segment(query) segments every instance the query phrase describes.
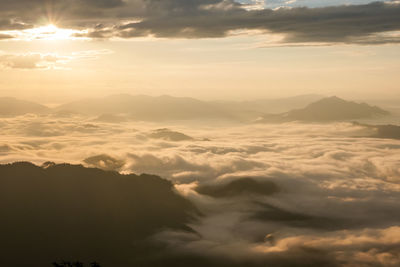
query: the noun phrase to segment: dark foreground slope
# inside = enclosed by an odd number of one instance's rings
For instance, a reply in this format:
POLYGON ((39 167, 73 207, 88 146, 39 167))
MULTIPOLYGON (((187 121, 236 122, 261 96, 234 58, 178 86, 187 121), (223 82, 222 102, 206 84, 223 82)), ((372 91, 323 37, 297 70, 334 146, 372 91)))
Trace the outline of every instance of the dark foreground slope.
MULTIPOLYGON (((156 176, 148 175, 122 175, 118 173, 74 165, 47 163, 42 168, 29 163, 16 163, 0 166, 0 267, 41 267, 62 266, 83 266, 62 264, 63 261, 82 262, 86 266, 95 261, 102 267, 231 267, 261 267, 268 266, 285 267, 340 266, 328 251, 304 248, 296 248, 281 252, 264 254, 255 252, 245 255, 250 252, 245 246, 231 251, 222 250, 187 226, 199 213, 191 203, 174 192, 172 184, 156 176), (167 229, 173 231, 159 233, 167 229)), ((220 198, 243 197, 247 194, 254 195, 270 195, 278 190, 273 183, 263 183, 248 179, 241 180, 204 191, 211 197, 220 198)), ((255 221, 282 222, 294 221, 300 226, 314 222, 313 218, 283 211, 268 205, 263 208, 261 213, 257 212, 255 221)), ((264 240, 259 239, 259 243, 264 245, 264 240)), ((200 219, 194 225, 202 224, 200 219)))
POLYGON ((155 254, 158 249, 156 244, 151 243, 149 238, 153 233, 166 228, 187 231, 191 231, 186 225, 197 212, 192 204, 174 192, 171 183, 156 176, 146 175, 122 175, 115 172, 108 172, 97 169, 90 169, 75 165, 57 165, 49 164, 46 169, 25 162, 0 166, 0 223, 1 249, 0 266, 51 266, 51 261, 72 260, 79 260, 83 262, 98 261, 104 266, 130 266, 151 252, 155 254))

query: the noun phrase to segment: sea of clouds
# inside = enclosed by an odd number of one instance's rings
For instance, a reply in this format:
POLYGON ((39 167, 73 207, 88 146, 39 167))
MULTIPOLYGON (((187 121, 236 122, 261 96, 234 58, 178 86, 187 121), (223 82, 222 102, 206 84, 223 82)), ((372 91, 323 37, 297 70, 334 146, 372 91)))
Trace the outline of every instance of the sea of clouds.
POLYGON ((277 266, 290 260, 319 262, 320 266, 400 266, 400 140, 364 137, 371 134, 372 129, 350 123, 312 124, 291 123, 281 124, 231 124, 216 122, 174 122, 164 123, 124 122, 112 123, 79 116, 48 116, 26 115, 18 117, 0 119, 0 163, 20 161, 29 161, 40 165, 46 161, 73 163, 126 173, 146 173, 155 174, 174 182, 176 190, 195 204, 203 214, 198 221, 190 225, 197 233, 164 231, 155 235, 154 239, 166 244, 176 251, 184 251, 239 261, 267 261, 277 266), (222 190, 228 185, 243 178, 253 181, 244 190, 230 189, 222 190), (221 189, 212 195, 200 191, 202 187, 221 189), (265 183, 274 186, 274 190, 263 190, 265 183), (162 135, 153 134, 162 129, 162 135))

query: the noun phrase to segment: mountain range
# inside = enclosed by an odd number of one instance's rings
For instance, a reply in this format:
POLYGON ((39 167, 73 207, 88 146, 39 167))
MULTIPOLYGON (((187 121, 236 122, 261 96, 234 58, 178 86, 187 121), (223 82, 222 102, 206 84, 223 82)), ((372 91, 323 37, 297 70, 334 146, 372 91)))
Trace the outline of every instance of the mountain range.
POLYGON ((129 120, 154 121, 181 120, 210 120, 208 119, 239 121, 254 121, 257 117, 259 122, 286 122, 290 121, 319 122, 342 121, 378 117, 390 114, 381 108, 363 103, 359 103, 344 100, 335 96, 323 98, 317 95, 308 95, 272 100, 263 100, 236 102, 208 102, 190 98, 166 96, 155 97, 140 95, 135 96, 123 94, 99 98, 94 98, 81 100, 64 104, 54 108, 50 108, 36 103, 10 98, 0 98, 0 116, 15 116, 29 113, 40 114, 51 114, 57 116, 69 116, 73 114, 96 116, 98 121, 110 122, 121 122, 129 120), (271 113, 275 110, 286 110, 282 113, 271 113))
POLYGON ((207 119, 220 118, 229 119, 233 116, 216 106, 206 102, 191 98, 164 96, 155 97, 140 95, 135 96, 124 94, 119 95, 114 95, 103 98, 97 98, 82 100, 62 105, 55 109, 59 111, 66 111, 75 112, 87 115, 122 114, 126 114, 131 119, 149 121, 176 120, 207 119))

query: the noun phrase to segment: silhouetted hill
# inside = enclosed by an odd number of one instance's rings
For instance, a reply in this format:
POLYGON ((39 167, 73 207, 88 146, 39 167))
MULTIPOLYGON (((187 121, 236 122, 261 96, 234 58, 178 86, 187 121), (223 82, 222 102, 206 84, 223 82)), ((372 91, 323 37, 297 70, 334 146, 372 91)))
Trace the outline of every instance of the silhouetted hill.
POLYGON ((201 194, 208 195, 216 198, 227 197, 233 197, 243 195, 255 194, 260 195, 269 195, 278 192, 279 190, 276 184, 270 181, 258 181, 251 178, 243 178, 234 180, 227 183, 216 185, 203 185, 196 188, 196 191, 201 194))
POLYGON ((377 134, 373 137, 383 138, 400 139, 400 126, 394 125, 374 125, 374 126, 377 130, 377 134))
POLYGON ((312 103, 306 107, 302 109, 294 110, 288 112, 286 117, 291 120, 310 121, 329 121, 346 120, 366 118, 371 118, 377 116, 388 115, 388 112, 380 108, 375 106, 371 106, 365 103, 358 103, 344 100, 340 98, 333 96, 334 97, 325 98, 316 102, 312 103))
POLYGON ((172 120, 209 119, 228 119, 232 117, 227 113, 211 104, 191 98, 164 96, 155 97, 139 95, 140 96, 122 95, 114 95, 104 98, 88 99, 70 103, 58 107, 57 110, 66 110, 90 115, 113 114, 128 114, 131 119, 149 121, 172 120))
POLYGON ((10 116, 23 115, 28 113, 41 114, 47 113, 51 110, 48 107, 35 103, 27 101, 19 100, 14 98, 8 97, 0 97, 0 116, 10 116))
POLYGON ((400 139, 400 126, 396 125, 389 124, 387 125, 376 125, 362 124, 354 121, 354 125, 358 125, 363 126, 367 128, 372 129, 374 133, 367 137, 381 138, 396 139, 400 139))
POLYGON ((150 138, 167 140, 168 141, 184 141, 193 140, 193 138, 185 134, 179 132, 173 131, 169 129, 163 128, 165 129, 159 129, 155 130, 147 136, 151 137, 150 138))
POLYGON ((351 101, 347 101, 337 97, 333 96, 316 101, 301 109, 295 109, 283 114, 273 115, 268 115, 264 117, 264 121, 276 121, 280 122, 291 121, 318 122, 343 121, 357 119, 372 118, 387 115, 390 113, 378 107, 369 105, 365 103, 358 103, 351 101))
POLYGON ((1 248, 0 266, 50 266, 51 262, 63 260, 79 260, 85 262, 98 261, 104 266, 133 266, 131 263, 150 253, 157 253, 157 245, 150 242, 149 236, 157 231, 168 228, 192 231, 186 225, 198 211, 191 203, 175 193, 171 183, 156 176, 148 175, 122 175, 116 172, 109 172, 76 165, 46 163, 43 168, 24 162, 0 166, 0 224, 1 248), (145 251, 151 247, 153 251, 145 251))

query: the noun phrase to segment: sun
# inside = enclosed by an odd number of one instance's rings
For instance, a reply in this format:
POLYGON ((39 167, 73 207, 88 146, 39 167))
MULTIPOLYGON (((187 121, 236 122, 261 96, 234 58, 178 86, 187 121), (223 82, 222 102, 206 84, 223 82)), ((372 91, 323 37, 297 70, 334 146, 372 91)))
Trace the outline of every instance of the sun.
POLYGON ((49 24, 47 25, 38 27, 31 29, 25 30, 24 33, 26 39, 33 40, 46 40, 53 41, 64 40, 68 40, 75 39, 76 34, 80 32, 75 30, 70 29, 66 29, 60 28, 53 24, 49 24))
POLYGON ((31 34, 31 39, 52 40, 67 40, 71 38, 73 33, 73 31, 72 30, 62 29, 59 28, 53 24, 49 24, 47 25, 28 30, 27 31, 28 34, 31 34))
POLYGON ((13 40, 30 41, 42 40, 47 41, 54 41, 77 40, 91 40, 87 36, 88 30, 86 29, 81 30, 64 28, 59 27, 54 24, 47 24, 45 25, 37 26, 33 28, 23 30, 1 31, 0 29, 0 34, 3 34, 12 36, 13 40))

